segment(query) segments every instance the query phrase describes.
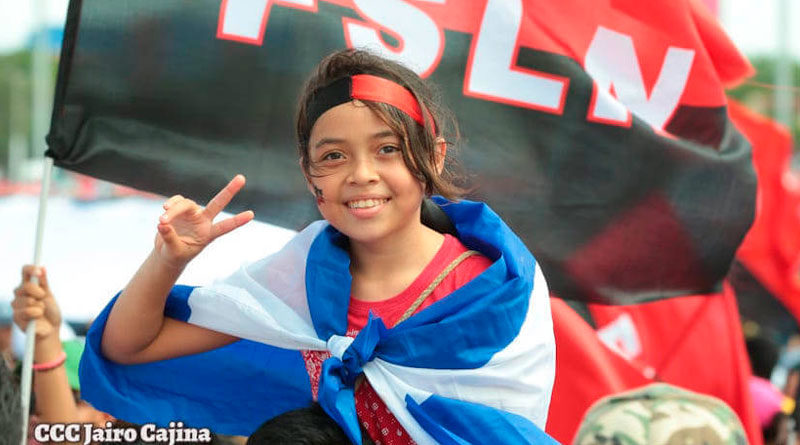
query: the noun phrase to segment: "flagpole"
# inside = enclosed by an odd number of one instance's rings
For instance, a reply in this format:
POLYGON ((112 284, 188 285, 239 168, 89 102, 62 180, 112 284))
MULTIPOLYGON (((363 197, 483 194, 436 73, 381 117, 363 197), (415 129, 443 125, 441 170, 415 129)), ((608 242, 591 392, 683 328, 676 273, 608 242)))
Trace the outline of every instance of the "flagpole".
MULTIPOLYGON (((21 445, 26 445, 28 429, 32 375, 32 370, 34 351, 36 326, 36 320, 31 320, 26 328, 26 340, 21 379, 22 433, 21 445)), ((33 265, 38 268, 41 263, 41 254, 47 203, 50 186, 50 181, 53 164, 53 159, 45 156, 43 164, 43 171, 37 222, 33 265)), ((33 276, 31 281, 38 282, 38 278, 33 276)), ((59 329, 59 326, 55 326, 54 329, 59 329)))

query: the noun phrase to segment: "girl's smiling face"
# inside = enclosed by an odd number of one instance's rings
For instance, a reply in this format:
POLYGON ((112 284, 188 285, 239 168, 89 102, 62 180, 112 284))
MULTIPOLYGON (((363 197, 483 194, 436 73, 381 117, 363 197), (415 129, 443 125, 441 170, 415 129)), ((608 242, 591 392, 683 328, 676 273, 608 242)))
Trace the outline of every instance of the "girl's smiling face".
POLYGON ((422 227, 420 220, 420 208, 424 195, 424 186, 408 169, 403 158, 401 140, 381 118, 362 102, 354 100, 328 109, 315 123, 310 133, 308 154, 310 161, 309 189, 318 196, 318 207, 323 217, 338 230, 356 242, 370 243, 383 240, 390 236, 399 235, 401 239, 422 227))

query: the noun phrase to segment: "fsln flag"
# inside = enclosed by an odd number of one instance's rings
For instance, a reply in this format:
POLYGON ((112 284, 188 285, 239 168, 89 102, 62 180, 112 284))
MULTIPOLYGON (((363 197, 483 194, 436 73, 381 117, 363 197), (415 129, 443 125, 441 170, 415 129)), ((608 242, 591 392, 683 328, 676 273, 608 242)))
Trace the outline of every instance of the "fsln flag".
POLYGON ((732 101, 728 109, 732 121, 752 145, 754 167, 758 177, 758 204, 755 221, 736 253, 737 261, 729 273, 722 293, 698 296, 624 307, 591 304, 585 307, 585 317, 595 325, 596 331, 560 299, 553 299, 553 313, 556 338, 558 345, 557 376, 547 431, 561 442, 570 443, 578 427, 580 419, 566 414, 586 409, 599 398, 653 381, 667 382, 721 398, 736 411, 747 431, 750 443, 762 443, 761 432, 749 392, 750 369, 741 329, 737 300, 744 317, 767 323, 769 327, 787 335, 797 329, 799 283, 796 266, 800 263, 800 236, 797 232, 800 189, 789 166, 791 139, 786 129, 732 101), (707 348, 708 339, 714 339, 715 348, 707 348))
POLYGON ((293 121, 296 97, 309 71, 324 55, 346 46, 370 49, 402 62, 438 85, 462 127, 462 161, 476 189, 473 197, 489 202, 523 238, 539 260, 555 294, 585 301, 626 303, 711 290, 726 273, 736 248, 752 220, 755 180, 749 160, 749 146, 728 120, 723 86, 741 79, 752 70, 699 0, 656 2, 617 0, 552 2, 543 0, 386 1, 348 0, 199 0, 191 2, 172 0, 71 1, 47 154, 62 167, 162 194, 180 193, 204 203, 235 172, 245 173, 250 183, 233 204, 233 210, 253 208, 257 218, 298 229, 317 215, 297 165, 293 121))

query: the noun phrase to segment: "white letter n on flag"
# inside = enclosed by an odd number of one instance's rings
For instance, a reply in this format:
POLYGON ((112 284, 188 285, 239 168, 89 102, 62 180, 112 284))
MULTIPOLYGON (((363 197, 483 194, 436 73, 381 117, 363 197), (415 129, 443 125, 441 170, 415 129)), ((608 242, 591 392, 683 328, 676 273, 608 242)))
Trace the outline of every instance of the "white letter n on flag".
POLYGON ((685 88, 694 57, 695 51, 670 46, 667 51, 658 78, 648 96, 632 38, 627 35, 599 26, 585 56, 585 69, 596 82, 589 111, 589 120, 621 125, 630 125, 630 118, 629 110, 658 130, 662 130, 678 105, 685 88), (611 92, 612 87, 616 97, 611 92))

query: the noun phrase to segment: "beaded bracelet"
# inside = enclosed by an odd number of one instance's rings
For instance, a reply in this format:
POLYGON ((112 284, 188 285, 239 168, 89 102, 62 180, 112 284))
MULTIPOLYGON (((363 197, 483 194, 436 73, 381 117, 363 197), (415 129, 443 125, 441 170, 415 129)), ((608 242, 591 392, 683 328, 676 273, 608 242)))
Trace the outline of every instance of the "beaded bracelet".
POLYGON ((35 371, 45 371, 50 370, 56 368, 60 366, 65 362, 66 358, 66 352, 62 350, 59 356, 55 359, 49 362, 36 364, 33 365, 32 368, 35 371))

